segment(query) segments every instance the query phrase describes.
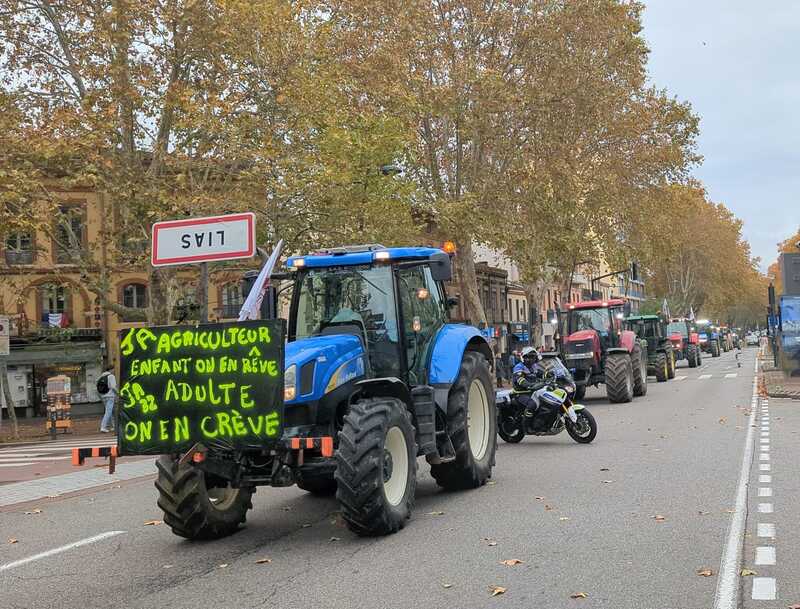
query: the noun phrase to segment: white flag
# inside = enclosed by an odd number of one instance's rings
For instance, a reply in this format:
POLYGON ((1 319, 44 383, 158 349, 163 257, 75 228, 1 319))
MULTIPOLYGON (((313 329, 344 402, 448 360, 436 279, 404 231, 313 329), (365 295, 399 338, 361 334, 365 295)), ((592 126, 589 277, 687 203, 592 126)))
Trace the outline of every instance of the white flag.
POLYGON ((242 306, 238 319, 240 321, 259 319, 261 306, 263 301, 264 293, 269 284, 270 277, 278 260, 284 244, 283 240, 281 239, 264 265, 258 275, 246 299, 242 306))
POLYGON ((690 305, 689 320, 694 321, 695 317, 695 315, 692 307, 690 305))

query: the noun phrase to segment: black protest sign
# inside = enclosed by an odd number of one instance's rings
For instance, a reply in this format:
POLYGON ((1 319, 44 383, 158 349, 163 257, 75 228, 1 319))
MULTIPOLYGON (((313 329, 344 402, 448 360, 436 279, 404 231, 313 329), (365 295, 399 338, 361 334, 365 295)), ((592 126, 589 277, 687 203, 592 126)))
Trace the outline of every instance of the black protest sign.
POLYGON ((231 449, 260 449, 272 446, 281 436, 283 417, 284 336, 285 324, 283 320, 257 320, 241 322, 128 329, 120 332, 121 374, 119 389, 120 406, 117 430, 120 455, 158 454, 184 452, 200 441, 208 447, 231 449))

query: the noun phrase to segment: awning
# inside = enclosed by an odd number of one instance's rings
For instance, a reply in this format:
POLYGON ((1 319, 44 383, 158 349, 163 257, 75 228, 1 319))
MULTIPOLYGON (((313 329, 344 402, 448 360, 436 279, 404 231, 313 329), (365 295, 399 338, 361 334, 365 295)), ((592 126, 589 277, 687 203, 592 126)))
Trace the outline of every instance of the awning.
POLYGON ((12 349, 7 359, 8 365, 30 365, 76 363, 99 363, 101 359, 100 342, 82 343, 73 343, 65 342, 61 343, 40 345, 28 345, 21 349, 12 349))

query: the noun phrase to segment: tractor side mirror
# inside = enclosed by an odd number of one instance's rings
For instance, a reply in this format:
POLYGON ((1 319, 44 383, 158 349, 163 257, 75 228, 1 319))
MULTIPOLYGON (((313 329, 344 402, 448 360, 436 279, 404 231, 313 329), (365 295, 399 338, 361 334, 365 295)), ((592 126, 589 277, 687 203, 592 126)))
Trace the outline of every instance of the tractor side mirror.
POLYGON ((446 282, 452 280, 452 265, 450 257, 448 254, 442 252, 432 255, 430 259, 430 269, 432 278, 436 281, 446 282))
POLYGON ((451 308, 455 307, 459 305, 460 299, 458 296, 452 296, 447 298, 446 302, 447 308, 451 308))

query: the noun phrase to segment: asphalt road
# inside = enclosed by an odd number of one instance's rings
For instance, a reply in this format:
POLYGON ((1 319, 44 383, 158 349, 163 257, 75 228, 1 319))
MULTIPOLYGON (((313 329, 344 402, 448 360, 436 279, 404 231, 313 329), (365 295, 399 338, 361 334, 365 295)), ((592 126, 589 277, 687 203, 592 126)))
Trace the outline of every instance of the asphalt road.
MULTIPOLYGON (((745 349, 738 369, 732 353, 705 359, 701 369, 678 368, 679 379, 659 384, 651 377, 648 395, 629 404, 609 405, 602 389, 590 390, 585 402, 598 421, 599 433, 593 445, 577 445, 565 434, 550 438, 528 438, 516 446, 499 442, 496 471, 490 484, 473 492, 440 492, 422 461, 415 514, 404 530, 386 538, 364 539, 352 535, 340 521, 335 500, 314 498, 295 488, 258 490, 245 528, 232 537, 212 542, 189 542, 174 536, 166 525, 145 525, 147 521, 161 519, 151 478, 42 504, 40 514, 31 503, 0 514, 0 608, 198 608, 394 608, 575 607, 707 609, 713 607, 721 558, 725 550, 748 431, 756 349, 745 349), (84 545, 8 568, 11 563, 87 539, 84 545), (491 597, 489 586, 502 586, 506 593, 491 597), (523 561, 513 567, 500 563, 509 558, 523 561), (714 573, 707 578, 696 573, 704 568, 714 573)), ((751 568, 777 580, 777 601, 750 601, 751 577, 736 577, 746 607, 783 607, 800 600, 797 571, 800 565, 787 543, 800 541, 790 510, 800 491, 789 457, 800 417, 782 415, 792 426, 782 430, 774 402, 772 467, 776 470, 774 521, 777 526, 778 566, 751 568)), ((751 565, 757 519, 748 514, 743 566, 751 565)), ((752 512, 762 498, 747 497, 752 512)), ((757 459, 752 465, 758 480, 757 459)))

